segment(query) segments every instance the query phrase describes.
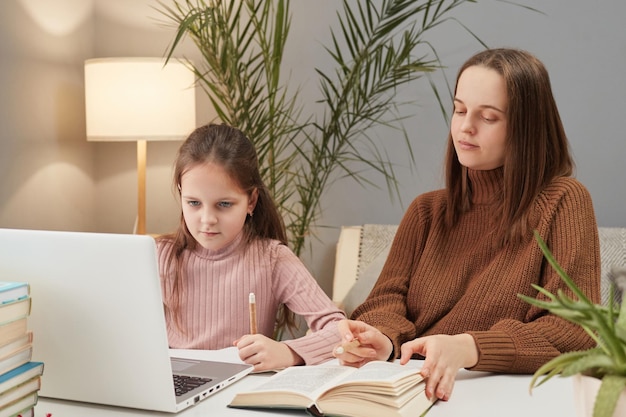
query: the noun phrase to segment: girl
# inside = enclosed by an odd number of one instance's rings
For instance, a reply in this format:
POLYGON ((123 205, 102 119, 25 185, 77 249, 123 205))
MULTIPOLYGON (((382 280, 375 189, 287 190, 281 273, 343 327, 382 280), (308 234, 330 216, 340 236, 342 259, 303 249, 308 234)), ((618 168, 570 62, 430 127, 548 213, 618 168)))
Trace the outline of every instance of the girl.
POLYGON ((326 295, 298 258, 286 245, 286 230, 276 207, 260 177, 257 156, 252 142, 237 129, 224 125, 211 124, 197 128, 181 146, 175 163, 174 180, 182 205, 180 226, 174 234, 157 239, 159 262, 170 346, 174 348, 199 349, 220 349, 235 344, 243 361, 254 366, 255 372, 301 364, 314 364, 332 358, 332 346, 340 341, 335 324, 346 317, 326 295), (312 333, 299 339, 280 342, 272 340, 278 310, 281 305, 304 317, 312 333), (255 293, 259 334, 251 334, 248 307, 250 293, 255 293))
POLYGON ((390 252, 376 284, 369 296, 352 314, 353 321, 344 321, 338 326, 345 340, 336 354, 342 363, 358 366, 369 360, 400 357, 401 363, 406 363, 414 355, 425 357, 421 372, 427 379, 426 394, 445 400, 450 397, 458 370, 463 367, 474 370, 513 373, 533 373, 544 363, 563 352, 590 348, 594 343, 580 327, 519 300, 518 295, 538 296, 530 284, 537 284, 554 293, 559 290, 572 294, 544 258, 533 234, 536 229, 563 268, 594 302, 599 302, 600 264, 597 228, 590 195, 583 185, 571 177, 574 165, 568 147, 568 143, 551 90, 548 74, 541 62, 527 52, 513 49, 494 49, 481 52, 470 58, 460 69, 457 80, 446 161, 446 188, 421 195, 414 200, 401 221, 390 252), (361 347, 351 347, 356 337, 361 347))

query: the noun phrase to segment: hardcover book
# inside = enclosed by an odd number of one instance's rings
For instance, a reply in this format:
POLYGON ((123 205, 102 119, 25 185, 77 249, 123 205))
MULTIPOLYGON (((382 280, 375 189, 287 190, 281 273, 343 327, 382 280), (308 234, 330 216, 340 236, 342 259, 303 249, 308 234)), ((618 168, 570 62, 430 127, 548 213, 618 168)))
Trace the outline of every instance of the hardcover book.
POLYGON ((31 309, 31 300, 30 296, 25 298, 19 299, 0 304, 0 325, 7 323, 12 322, 21 318, 27 317, 30 313, 31 309))
POLYGON ((33 378, 41 376, 43 373, 44 364, 41 362, 28 362, 10 371, 0 375, 0 395, 9 390, 33 378))
POLYGON ((28 297, 30 293, 30 288, 28 283, 22 282, 12 282, 0 281, 0 304, 17 300, 28 297))
POLYGON ((29 345, 24 346, 19 349, 8 354, 1 358, 0 359, 0 375, 13 370, 18 367, 30 361, 32 357, 32 344, 27 344, 29 345))
POLYGON ((0 411, 4 407, 21 398, 27 395, 32 393, 36 393, 40 389, 41 385, 41 377, 36 376, 0 394, 0 411))
POLYGON ((29 415, 31 409, 35 406, 38 401, 38 392, 33 392, 9 404, 4 407, 0 408, 0 417, 12 417, 22 413, 29 415))
POLYGON ((25 332, 27 333, 22 334, 15 338, 5 339, 7 340, 0 339, 0 360, 4 357, 28 345, 32 344, 33 337, 33 333, 30 331, 25 332))
POLYGON ((11 322, 0 324, 0 344, 2 345, 27 334, 27 317, 22 318, 11 322))
POLYGON ((273 376, 253 390, 236 394, 228 407, 241 408, 281 408, 304 409, 314 416, 332 415, 349 417, 374 416, 403 417, 416 417, 424 414, 434 402, 426 398, 424 380, 415 367, 382 361, 373 361, 359 368, 337 365, 295 366, 284 369, 273 376))

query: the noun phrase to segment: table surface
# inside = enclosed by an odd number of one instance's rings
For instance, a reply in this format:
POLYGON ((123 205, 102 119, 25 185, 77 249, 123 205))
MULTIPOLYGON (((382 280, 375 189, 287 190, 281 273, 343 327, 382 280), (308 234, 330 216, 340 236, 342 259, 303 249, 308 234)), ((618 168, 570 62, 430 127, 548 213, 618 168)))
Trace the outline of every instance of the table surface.
MULTIPOLYGON (((529 392, 530 375, 517 375, 495 374, 461 370, 458 375, 453 393, 449 401, 436 403, 427 414, 427 417, 483 417, 494 416, 521 417, 576 416, 572 382, 569 378, 556 377, 529 392)), ((228 408, 227 405, 237 392, 252 389, 272 374, 250 374, 194 406, 175 415, 179 417, 221 416, 228 417, 261 417, 277 415, 284 416, 307 416, 306 412, 299 410, 249 410, 228 408)), ((152 416, 172 416, 172 414, 51 399, 41 397, 35 409, 35 417, 45 417, 49 414, 53 417, 129 417, 152 416)), ((172 350, 172 355, 215 360, 235 361, 232 350, 228 349, 223 351, 192 351, 172 350)), ((419 367, 420 361, 413 361, 408 366, 419 367)))

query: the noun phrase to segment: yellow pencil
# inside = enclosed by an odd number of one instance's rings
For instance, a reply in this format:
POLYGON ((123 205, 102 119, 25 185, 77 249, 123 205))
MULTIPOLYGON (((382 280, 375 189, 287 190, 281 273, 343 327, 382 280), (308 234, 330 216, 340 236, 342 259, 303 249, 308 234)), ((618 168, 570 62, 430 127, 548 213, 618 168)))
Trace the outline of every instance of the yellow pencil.
POLYGON ((250 334, 256 334, 257 332, 257 324, 256 305, 255 294, 250 292, 249 297, 249 304, 250 326, 250 334))

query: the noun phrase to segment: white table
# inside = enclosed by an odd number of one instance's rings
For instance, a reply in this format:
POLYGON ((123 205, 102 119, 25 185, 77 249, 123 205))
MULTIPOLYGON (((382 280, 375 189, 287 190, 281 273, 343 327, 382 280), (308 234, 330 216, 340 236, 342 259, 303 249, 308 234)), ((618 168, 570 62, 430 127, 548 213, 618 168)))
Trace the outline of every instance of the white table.
POLYGON ((450 400, 446 402, 439 401, 428 413, 428 417, 560 417, 576 417, 574 404, 573 386, 571 379, 556 377, 529 392, 530 375, 509 375, 472 372, 461 370, 459 374, 450 400))
MULTIPOLYGON (((575 416, 572 381, 569 379, 556 377, 529 393, 530 375, 502 375, 460 370, 453 393, 449 401, 436 403, 426 416, 431 417, 530 417, 575 416)), ((251 389, 267 378, 270 374, 252 374, 188 409, 176 414, 177 417, 204 417, 211 416, 238 417, 295 416, 304 417, 308 416, 304 411, 252 410, 235 409, 226 407, 236 392, 251 389)), ((40 398, 35 412, 36 417, 45 417, 48 412, 54 417, 129 417, 152 416, 172 416, 172 414, 105 406, 44 398, 40 398)), ((174 355, 219 360, 229 360, 232 355, 231 351, 226 352, 188 351, 173 351, 174 355), (225 359, 224 354, 230 357, 225 359)), ((419 361, 415 361, 415 366, 419 366, 419 361)))

